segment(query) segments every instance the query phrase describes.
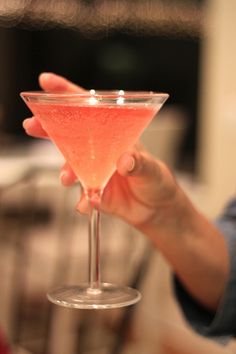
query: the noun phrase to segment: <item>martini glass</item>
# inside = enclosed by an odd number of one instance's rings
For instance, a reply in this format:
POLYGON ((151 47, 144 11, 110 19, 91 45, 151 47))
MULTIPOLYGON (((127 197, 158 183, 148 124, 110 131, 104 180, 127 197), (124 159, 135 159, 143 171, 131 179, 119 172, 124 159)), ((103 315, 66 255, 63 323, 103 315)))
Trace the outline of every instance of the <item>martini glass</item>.
POLYGON ((77 176, 83 188, 86 197, 90 204, 89 225, 89 242, 88 282, 72 286, 65 286, 54 289, 47 294, 49 301, 62 306, 83 309, 100 309, 121 307, 133 304, 139 301, 141 296, 137 290, 129 287, 102 282, 100 275, 100 214, 99 207, 104 189, 110 178, 115 171, 118 158, 133 146, 149 123, 160 109, 168 97, 169 94, 146 92, 104 91, 91 90, 88 92, 78 93, 66 93, 22 92, 21 96, 34 115, 68 162, 77 176))

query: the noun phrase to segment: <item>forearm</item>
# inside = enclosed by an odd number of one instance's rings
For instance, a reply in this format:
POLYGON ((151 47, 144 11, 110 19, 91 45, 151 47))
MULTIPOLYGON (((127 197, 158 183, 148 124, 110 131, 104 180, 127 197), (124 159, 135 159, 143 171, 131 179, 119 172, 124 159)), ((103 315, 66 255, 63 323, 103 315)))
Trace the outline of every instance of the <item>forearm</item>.
POLYGON ((202 215, 194 208, 192 204, 179 187, 177 185, 177 191, 175 196, 175 200, 165 204, 159 209, 154 217, 146 223, 139 227, 141 231, 147 235, 161 252, 173 268, 174 271, 190 294, 194 297, 209 309, 215 309, 217 306, 223 293, 228 276, 229 268, 229 260, 225 240, 219 231, 202 215))

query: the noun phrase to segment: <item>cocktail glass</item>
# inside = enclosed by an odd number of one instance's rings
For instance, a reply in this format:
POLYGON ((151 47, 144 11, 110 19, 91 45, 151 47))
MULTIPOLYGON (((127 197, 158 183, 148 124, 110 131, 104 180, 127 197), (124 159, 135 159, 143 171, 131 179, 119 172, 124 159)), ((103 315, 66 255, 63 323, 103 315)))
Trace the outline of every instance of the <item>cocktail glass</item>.
POLYGON ((48 299, 56 304, 67 307, 85 309, 101 309, 122 307, 136 303, 141 297, 139 291, 130 287, 101 282, 100 273, 100 215, 99 206, 105 186, 116 169, 116 163, 119 157, 133 146, 149 123, 160 109, 168 97, 166 93, 113 91, 100 91, 90 90, 89 92, 77 93, 66 93, 22 92, 21 96, 34 115, 68 162, 77 176, 83 188, 90 205, 89 230, 89 260, 88 264, 89 276, 88 282, 72 286, 65 286, 54 289, 48 293, 48 299))

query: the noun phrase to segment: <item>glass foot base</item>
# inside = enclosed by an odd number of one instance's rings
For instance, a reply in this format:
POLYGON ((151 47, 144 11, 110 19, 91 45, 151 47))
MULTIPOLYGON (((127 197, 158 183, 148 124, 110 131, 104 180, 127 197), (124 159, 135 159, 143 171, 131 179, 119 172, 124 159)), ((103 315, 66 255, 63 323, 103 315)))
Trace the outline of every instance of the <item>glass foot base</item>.
POLYGON ((136 290, 129 287, 123 287, 116 285, 108 283, 102 283, 100 289, 93 289, 88 286, 90 284, 84 283, 76 286, 67 286, 54 289, 47 294, 47 298, 53 303, 65 307, 81 309, 101 309, 118 308, 134 304, 141 299, 141 294, 136 290))

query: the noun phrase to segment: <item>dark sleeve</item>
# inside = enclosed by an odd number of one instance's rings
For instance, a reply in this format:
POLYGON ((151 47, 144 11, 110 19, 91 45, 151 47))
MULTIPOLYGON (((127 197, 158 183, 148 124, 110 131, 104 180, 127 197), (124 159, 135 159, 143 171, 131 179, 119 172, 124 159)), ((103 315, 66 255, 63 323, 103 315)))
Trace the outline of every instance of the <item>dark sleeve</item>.
POLYGON ((231 335, 236 336, 236 198, 228 204, 223 213, 216 221, 215 224, 221 231, 224 236, 227 243, 228 250, 230 257, 230 274, 222 300, 216 312, 217 313, 212 313, 202 306, 190 296, 176 277, 174 279, 174 286, 177 300, 178 300, 184 314, 186 318, 197 331, 202 334, 208 336, 224 336, 231 335))

